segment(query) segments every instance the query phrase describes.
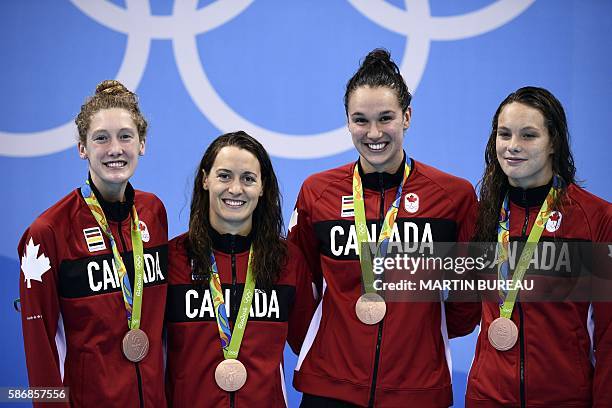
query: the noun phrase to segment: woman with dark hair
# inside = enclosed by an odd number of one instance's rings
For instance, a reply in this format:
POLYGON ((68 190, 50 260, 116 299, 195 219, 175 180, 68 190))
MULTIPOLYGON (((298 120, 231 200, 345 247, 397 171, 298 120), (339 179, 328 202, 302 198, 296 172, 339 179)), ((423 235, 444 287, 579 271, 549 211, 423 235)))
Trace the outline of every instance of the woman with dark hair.
MULTIPOLYGON (((522 279, 528 266, 518 261, 510 277, 507 257, 509 244, 516 241, 539 242, 612 242, 612 208, 608 202, 587 192, 576 184, 574 162, 570 148, 567 121, 562 104, 546 89, 525 86, 507 96, 495 112, 485 154, 486 167, 481 183, 481 201, 476 226, 476 241, 499 242, 500 257, 497 279, 522 279)), ((496 302, 483 302, 480 334, 468 384, 466 405, 472 407, 525 406, 570 407, 610 406, 612 399, 612 330, 610 304, 593 302, 516 302, 518 291, 509 290, 496 302)))
POLYGON ((310 275, 299 248, 281 238, 283 227, 279 187, 269 156, 261 144, 244 132, 240 131, 223 135, 214 140, 204 154, 196 173, 191 205, 189 231, 170 241, 169 285, 167 315, 168 352, 167 357, 167 386, 170 405, 175 407, 262 406, 286 406, 283 366, 283 351, 286 340, 296 353, 301 346, 314 306, 310 275))
POLYGON ((167 242, 167 219, 164 206, 155 195, 133 189, 129 181, 136 169, 140 156, 144 155, 147 123, 140 111, 136 95, 113 79, 98 84, 94 95, 84 103, 75 121, 79 132, 78 148, 80 157, 88 162, 89 176, 83 184, 39 216, 23 235, 18 250, 22 260, 20 286, 22 321, 29 382, 32 387, 69 387, 69 406, 161 406, 166 403, 164 391, 162 333, 166 294, 167 242))
POLYGON ((303 392, 302 407, 391 406, 448 407, 452 402, 448 336, 467 334, 459 310, 440 301, 420 302, 392 301, 379 292, 381 279, 374 279, 371 260, 360 249, 365 242, 374 241, 379 249, 391 242, 469 242, 476 209, 476 197, 472 186, 465 180, 452 176, 406 156, 403 149, 404 133, 409 127, 411 116, 411 96, 397 66, 386 50, 376 49, 368 54, 359 69, 347 83, 344 101, 349 131, 360 157, 355 162, 311 176, 302 185, 290 227, 289 240, 302 248, 321 294, 321 299, 300 354, 294 378, 294 387, 303 392))

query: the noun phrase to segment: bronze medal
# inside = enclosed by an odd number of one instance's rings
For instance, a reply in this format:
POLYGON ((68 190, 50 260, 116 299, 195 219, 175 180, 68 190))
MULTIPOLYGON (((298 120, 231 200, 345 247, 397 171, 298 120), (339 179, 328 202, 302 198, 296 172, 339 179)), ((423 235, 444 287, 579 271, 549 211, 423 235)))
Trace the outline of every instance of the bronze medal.
POLYGON ((239 390, 246 383, 247 377, 247 372, 245 367, 238 359, 225 359, 218 364, 215 370, 215 380, 218 386, 225 391, 232 392, 239 390))
POLYGON ((518 338, 518 328, 512 320, 504 317, 499 317, 491 323, 488 329, 488 337, 489 341, 494 348, 499 351, 506 351, 512 348, 515 344, 518 338))
POLYGON ((355 309, 358 319, 365 324, 370 325, 379 323, 384 317, 386 313, 386 305, 384 299, 376 293, 365 293, 356 301, 355 309))
POLYGON ((149 349, 149 341, 145 332, 140 329, 130 329, 125 335, 122 342, 122 347, 123 353, 128 360, 132 362, 139 362, 145 358, 149 349))

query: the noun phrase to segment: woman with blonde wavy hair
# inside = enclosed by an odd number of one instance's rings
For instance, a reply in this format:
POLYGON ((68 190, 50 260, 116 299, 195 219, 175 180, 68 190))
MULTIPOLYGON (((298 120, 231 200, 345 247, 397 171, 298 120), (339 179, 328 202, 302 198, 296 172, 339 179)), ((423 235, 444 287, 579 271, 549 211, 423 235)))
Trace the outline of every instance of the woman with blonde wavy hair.
POLYGON ((164 406, 162 332, 166 293, 167 247, 167 220, 164 206, 155 195, 134 189, 129 182, 145 149, 147 123, 139 109, 137 96, 116 80, 108 80, 98 84, 94 95, 83 104, 76 120, 79 135, 78 146, 79 156, 88 163, 89 172, 83 184, 40 215, 24 233, 18 249, 21 260, 20 290, 23 333, 30 387, 67 387, 69 391, 65 406, 164 406))

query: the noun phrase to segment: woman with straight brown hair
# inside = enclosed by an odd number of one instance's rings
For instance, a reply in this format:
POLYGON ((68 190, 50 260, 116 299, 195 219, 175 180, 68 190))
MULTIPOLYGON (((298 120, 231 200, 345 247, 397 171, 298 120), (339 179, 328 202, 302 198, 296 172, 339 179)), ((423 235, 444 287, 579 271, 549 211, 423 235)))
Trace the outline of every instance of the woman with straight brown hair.
POLYGON ((314 300, 309 272, 300 250, 281 236, 283 226, 278 182, 268 154, 259 142, 244 132, 223 134, 213 141, 204 154, 196 172, 191 205, 189 231, 170 241, 169 288, 167 315, 168 352, 167 367, 167 381, 169 404, 174 407, 264 407, 283 407, 287 405, 284 378, 283 353, 286 341, 296 353, 301 345, 314 308, 314 300))

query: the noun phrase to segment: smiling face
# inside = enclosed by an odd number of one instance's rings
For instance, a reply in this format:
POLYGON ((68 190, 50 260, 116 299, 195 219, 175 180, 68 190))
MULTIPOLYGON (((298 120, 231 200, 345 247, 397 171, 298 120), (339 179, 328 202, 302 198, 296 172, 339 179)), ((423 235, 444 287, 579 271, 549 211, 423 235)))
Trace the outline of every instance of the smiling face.
POLYGON ((220 233, 247 235, 251 231, 253 214, 257 206, 259 199, 263 194, 263 185, 259 161, 251 152, 234 146, 226 146, 219 150, 209 174, 204 174, 203 188, 209 192, 209 215, 211 226, 220 233))
POLYGON ((392 173, 396 171, 403 159, 403 147, 404 131, 409 127, 411 111, 409 107, 406 112, 402 112, 396 93, 393 89, 385 86, 377 87, 361 86, 352 92, 348 100, 348 126, 354 144, 360 155, 360 163, 366 173, 377 172, 385 172, 392 173))
POLYGON ((85 143, 79 142, 78 146, 80 158, 89 160, 89 170, 93 182, 106 201, 122 201, 127 183, 137 167, 139 155, 143 155, 145 150, 145 142, 141 141, 134 121, 127 110, 119 108, 101 109, 92 115, 86 137, 85 143))
POLYGON ((502 169, 508 178, 510 185, 525 189, 544 185, 549 182, 553 174, 552 158, 553 150, 551 139, 542 114, 539 110, 518 102, 514 102, 505 106, 499 114, 496 141, 496 149, 497 159, 502 169))

